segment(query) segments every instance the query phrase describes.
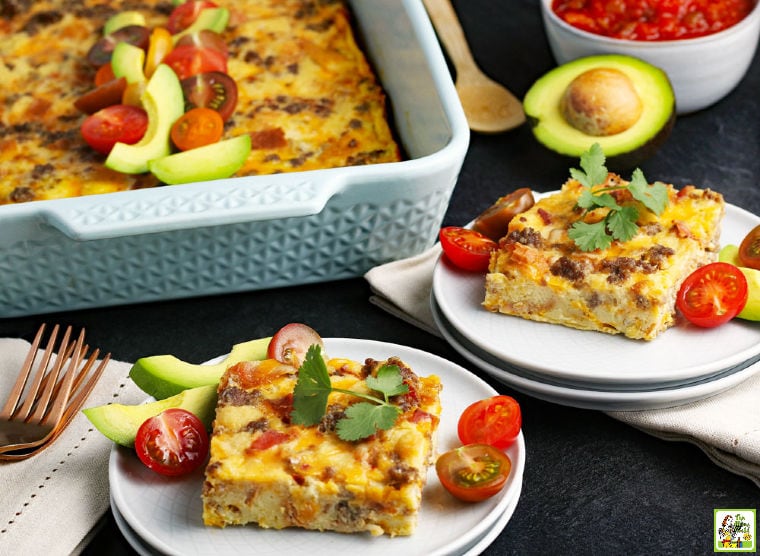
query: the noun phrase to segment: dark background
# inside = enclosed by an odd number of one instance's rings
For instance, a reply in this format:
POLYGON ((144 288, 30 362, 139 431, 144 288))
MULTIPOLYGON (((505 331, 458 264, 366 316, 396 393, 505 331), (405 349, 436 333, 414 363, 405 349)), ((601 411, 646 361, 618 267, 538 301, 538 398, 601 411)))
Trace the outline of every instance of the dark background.
MULTIPOLYGON (((716 467, 696 446, 659 440, 597 412, 547 403, 514 391, 483 376, 501 392, 512 394, 522 403, 527 459, 522 494, 512 520, 485 554, 604 553, 646 554, 657 553, 712 553, 713 508, 758 508, 760 495, 754 483, 716 467)), ((362 278, 338 282, 221 296, 0 320, 0 336, 31 336, 43 320, 87 328, 88 342, 112 352, 115 359, 131 361, 145 355, 171 353, 188 361, 201 362, 229 350, 233 343, 268 335, 291 320, 312 324, 324 337, 359 337, 398 343, 436 353, 481 375, 446 343, 382 312, 368 302, 369 287, 362 278)), ((757 55, 747 77, 726 99, 699 113, 678 117, 670 138, 653 157, 640 165, 648 179, 670 182, 679 188, 690 183, 722 192, 728 202, 760 214, 760 62, 757 55)), ((521 186, 543 191, 557 189, 568 175, 568 164, 535 143, 527 125, 504 134, 488 136, 474 134, 444 224, 462 225, 500 196, 521 186)), ((535 79, 555 66, 543 32, 537 0, 459 0, 454 3, 476 58, 485 71, 521 98, 535 79)), ((109 514, 86 554, 133 554, 109 514)))

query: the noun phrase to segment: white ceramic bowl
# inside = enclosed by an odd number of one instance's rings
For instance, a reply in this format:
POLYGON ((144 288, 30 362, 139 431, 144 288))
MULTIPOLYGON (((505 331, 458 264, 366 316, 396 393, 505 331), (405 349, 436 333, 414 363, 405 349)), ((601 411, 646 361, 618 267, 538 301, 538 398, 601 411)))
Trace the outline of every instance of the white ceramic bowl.
POLYGON ((757 48, 760 35, 760 2, 756 2, 755 7, 744 19, 735 25, 718 33, 697 38, 665 41, 636 41, 612 38, 598 35, 575 28, 558 17, 551 9, 552 0, 541 0, 542 17, 549 44, 555 59, 559 64, 590 55, 611 53, 628 55, 642 59, 664 70, 670 79, 675 92, 677 113, 682 114, 693 112, 710 106, 731 92, 745 75, 757 48))

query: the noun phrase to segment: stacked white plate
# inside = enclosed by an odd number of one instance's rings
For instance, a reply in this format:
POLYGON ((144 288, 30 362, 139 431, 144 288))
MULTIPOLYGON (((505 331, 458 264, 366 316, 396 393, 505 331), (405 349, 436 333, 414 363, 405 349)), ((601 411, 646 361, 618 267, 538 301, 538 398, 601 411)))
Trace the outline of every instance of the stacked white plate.
MULTIPOLYGON (((367 534, 342 534, 294 529, 280 530, 262 529, 255 526, 232 526, 222 529, 203 526, 201 495, 203 471, 179 478, 167 478, 148 470, 129 449, 115 446, 110 456, 109 475, 112 509, 117 525, 131 546, 142 555, 168 554, 187 555, 228 555, 246 553, 261 555, 307 555, 312 556, 359 553, 365 556, 395 554, 418 555, 476 555, 483 551, 503 530, 516 508, 521 491, 525 464, 525 443, 522 434, 506 452, 513 463, 508 485, 497 496, 477 504, 459 503, 440 486, 434 469, 430 469, 416 532, 410 537, 372 537, 367 534)), ((456 433, 458 418, 465 407, 473 402, 497 394, 490 385, 458 365, 431 354, 403 346, 365 340, 327 338, 324 350, 332 356, 363 360, 368 357, 382 360, 392 356, 398 356, 420 375, 438 374, 444 387, 441 394, 442 411, 438 434, 438 447, 441 452, 461 445, 456 433)))
MULTIPOLYGON (((443 257, 437 263, 434 273, 431 305, 436 324, 449 343, 472 363, 490 375, 520 391, 548 401, 579 407, 608 410, 630 410, 674 406, 714 395, 738 384, 760 369, 760 324, 737 319, 714 329, 699 328, 681 319, 675 326, 651 341, 637 341, 620 336, 580 330, 489 312, 482 307, 485 288, 485 275, 458 270, 443 257)), ((728 204, 721 235, 723 244, 738 244, 749 231, 760 223, 760 217, 728 204)))

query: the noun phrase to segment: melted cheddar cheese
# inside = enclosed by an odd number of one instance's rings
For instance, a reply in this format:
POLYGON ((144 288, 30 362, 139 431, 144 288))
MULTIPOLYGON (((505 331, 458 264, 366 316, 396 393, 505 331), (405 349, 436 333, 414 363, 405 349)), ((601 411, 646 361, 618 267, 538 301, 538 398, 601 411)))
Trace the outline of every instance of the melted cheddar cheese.
MULTIPOLYGON (((391 358, 386 362, 398 366, 413 395, 402 396, 395 401, 403 411, 392 428, 357 442, 342 441, 335 432, 335 424, 348 406, 358 400, 355 396, 334 392, 329 395, 327 413, 318 426, 306 427, 291 423, 292 396, 297 378, 297 369, 272 360, 240 363, 228 369, 220 382, 218 404, 211 440, 211 453, 203 489, 204 523, 217 526, 252 523, 268 528, 302 527, 307 529, 409 536, 414 530, 428 467, 432 461, 435 435, 440 415, 440 382, 437 376, 419 377, 399 359, 391 358)), ((369 359, 363 365, 346 359, 330 359, 327 364, 333 387, 369 394, 364 379, 385 363, 369 359)))
MULTIPOLYGON (((218 3, 231 10, 230 22, 223 36, 229 47, 228 71, 238 87, 238 106, 225 128, 225 138, 247 133, 252 137, 252 152, 237 176, 268 174, 397 161, 402 159, 387 119, 385 95, 354 36, 350 14, 342 0, 229 0, 218 3)), ((121 174, 103 167, 104 157, 89 147, 78 131, 85 116, 74 107, 75 100, 93 88, 95 69, 87 63, 86 53, 102 34, 102 26, 109 17, 121 11, 136 10, 145 15, 148 26, 165 25, 173 4, 165 1, 138 2, 134 0, 79 0, 71 3, 60 0, 13 0, 3 3, 0 36, 3 46, 0 56, 0 196, 0 204, 61 198, 159 186, 154 176, 121 174)))
MULTIPOLYGON (((721 195, 708 189, 701 190, 689 185, 679 191, 668 184, 668 205, 660 216, 638 206, 638 232, 629 242, 613 241, 609 248, 582 252, 568 236, 568 228, 582 216, 575 206, 584 186, 571 178, 559 192, 541 199, 531 208, 513 219, 497 250, 492 255, 486 281, 484 307, 489 310, 537 321, 560 324, 578 329, 625 335, 629 338, 651 340, 674 323, 676 295, 682 281, 698 267, 717 259, 721 222, 724 212, 724 202, 721 195)), ((589 223, 603 219, 607 209, 596 209, 583 217, 589 223)), ((639 205, 627 192, 619 192, 617 203, 639 205)), ((627 183, 617 175, 609 174, 606 186, 613 186, 627 183)))

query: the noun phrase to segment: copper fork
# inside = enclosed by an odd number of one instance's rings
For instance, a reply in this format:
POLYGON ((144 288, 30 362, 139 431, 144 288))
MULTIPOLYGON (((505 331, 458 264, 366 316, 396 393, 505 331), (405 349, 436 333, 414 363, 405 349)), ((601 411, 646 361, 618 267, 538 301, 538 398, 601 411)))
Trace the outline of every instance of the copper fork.
POLYGON ((70 422, 82 406, 110 359, 110 354, 106 355, 94 372, 89 374, 99 354, 98 348, 82 363, 90 347, 84 344, 84 329, 75 341, 71 341, 71 327, 67 326, 54 359, 53 354, 60 326, 55 325, 34 374, 33 369, 45 328, 44 323, 38 331, 16 381, 4 406, 0 411, 0 460, 24 459, 35 454, 49 445, 70 422))

